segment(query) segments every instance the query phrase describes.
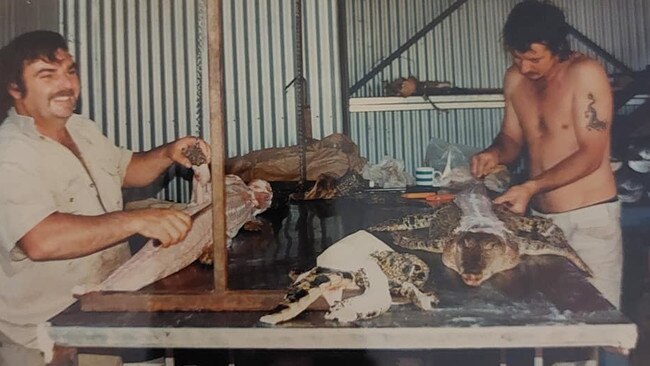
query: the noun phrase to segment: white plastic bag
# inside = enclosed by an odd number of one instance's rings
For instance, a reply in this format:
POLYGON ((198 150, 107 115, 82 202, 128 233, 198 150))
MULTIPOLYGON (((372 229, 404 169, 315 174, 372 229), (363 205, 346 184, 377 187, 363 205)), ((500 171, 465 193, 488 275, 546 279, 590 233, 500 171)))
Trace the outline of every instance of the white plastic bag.
POLYGON ((471 156, 479 151, 479 148, 456 144, 452 144, 446 141, 436 138, 432 138, 428 144, 424 162, 424 165, 429 166, 441 173, 441 180, 437 185, 444 187, 458 187, 470 182, 473 180, 470 170, 469 163, 471 156))
POLYGON ((361 172, 363 178, 374 182, 376 186, 386 188, 400 188, 415 184, 415 178, 404 170, 404 162, 388 156, 385 156, 379 163, 375 165, 368 163, 364 166, 361 172))
MULTIPOLYGON (((471 174, 470 165, 470 158, 481 150, 475 147, 458 144, 452 144, 446 141, 436 138, 432 138, 428 144, 424 162, 424 165, 434 168, 440 175, 440 181, 433 185, 448 188, 461 189, 476 180, 471 174)), ((510 177, 507 168, 502 165, 498 165, 494 170, 483 179, 483 182, 488 189, 497 192, 504 192, 508 187, 510 183, 510 177)))

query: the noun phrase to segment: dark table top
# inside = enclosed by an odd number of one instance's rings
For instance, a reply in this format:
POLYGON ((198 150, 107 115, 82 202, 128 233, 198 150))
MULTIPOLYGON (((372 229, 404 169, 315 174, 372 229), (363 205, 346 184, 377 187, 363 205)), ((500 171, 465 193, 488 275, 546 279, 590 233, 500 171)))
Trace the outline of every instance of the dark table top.
MULTIPOLYGON (((81 312, 76 304, 52 319, 47 333, 58 343, 75 346, 160 347, 269 348, 457 348, 579 346, 606 345, 633 348, 637 338, 636 327, 607 301, 572 264, 563 258, 551 256, 525 257, 516 269, 497 274, 477 288, 465 286, 458 274, 443 265, 439 254, 412 251, 430 265, 431 273, 425 290, 436 291, 441 301, 432 312, 424 312, 411 305, 394 305, 389 312, 373 319, 344 324, 324 320, 322 311, 305 312, 292 321, 274 327, 257 322, 263 312, 242 312, 210 313, 206 312, 122 313, 81 312)), ((380 192, 331 201, 316 201, 276 205, 263 215, 265 222, 261 231, 240 233, 235 239, 229 255, 229 288, 234 289, 280 289, 290 284, 289 269, 311 269, 318 254, 343 237, 381 221, 410 213, 432 210, 425 202, 401 199, 395 192, 380 192)), ((168 281, 191 275, 211 283, 212 269, 194 264, 168 281)), ((378 238, 391 245, 390 236, 377 234, 378 238)), ((155 284, 144 290, 155 292, 159 285, 155 284)))

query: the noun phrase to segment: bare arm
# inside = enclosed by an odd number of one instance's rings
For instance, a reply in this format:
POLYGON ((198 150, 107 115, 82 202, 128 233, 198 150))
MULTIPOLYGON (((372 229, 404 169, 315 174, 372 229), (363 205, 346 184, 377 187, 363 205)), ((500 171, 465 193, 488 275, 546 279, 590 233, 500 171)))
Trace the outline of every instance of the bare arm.
POLYGON ((45 218, 23 236, 18 244, 30 259, 39 261, 44 260, 69 259, 88 255, 109 247, 135 234, 139 234, 160 240, 165 247, 183 240, 191 226, 191 218, 183 212, 169 209, 144 209, 140 210, 114 212, 96 216, 86 216, 60 213, 56 212, 45 218))
POLYGON ((473 175, 477 177, 482 177, 489 173, 497 164, 507 164, 513 161, 518 157, 524 143, 523 132, 520 124, 512 104, 512 94, 516 84, 518 76, 514 70, 510 69, 506 74, 504 81, 504 97, 505 103, 504 116, 501 129, 491 145, 481 152, 473 156, 471 160, 471 170, 473 175))
POLYGON ((530 199, 535 194, 552 190, 572 183, 595 172, 603 162, 603 152, 609 148, 609 143, 612 117, 613 99, 606 73, 600 65, 592 60, 587 60, 575 65, 570 81, 576 86, 573 98, 572 118, 578 146, 574 152, 554 166, 521 185, 514 186, 503 195, 495 199, 495 203, 506 203, 513 212, 523 213, 530 199))
POLYGON ((127 168, 125 178, 123 184, 124 187, 143 187, 150 184, 164 172, 168 169, 171 164, 175 162, 180 164, 187 168, 192 167, 189 159, 184 155, 184 151, 198 141, 206 156, 209 160, 210 154, 210 150, 208 146, 204 141, 191 136, 187 136, 179 139, 146 152, 134 153, 132 158, 127 168))

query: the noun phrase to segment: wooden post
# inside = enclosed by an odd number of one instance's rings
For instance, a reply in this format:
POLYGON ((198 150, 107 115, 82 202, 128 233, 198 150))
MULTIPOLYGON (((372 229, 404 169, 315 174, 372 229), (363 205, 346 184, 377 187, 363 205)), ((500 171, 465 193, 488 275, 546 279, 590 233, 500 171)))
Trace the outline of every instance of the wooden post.
POLYGON ((224 94, 223 32, 222 15, 222 0, 207 0, 208 53, 210 117, 212 157, 211 155, 213 206, 214 286, 216 292, 224 292, 227 288, 227 269, 228 265, 226 241, 225 202, 225 171, 224 130, 225 113, 224 94))

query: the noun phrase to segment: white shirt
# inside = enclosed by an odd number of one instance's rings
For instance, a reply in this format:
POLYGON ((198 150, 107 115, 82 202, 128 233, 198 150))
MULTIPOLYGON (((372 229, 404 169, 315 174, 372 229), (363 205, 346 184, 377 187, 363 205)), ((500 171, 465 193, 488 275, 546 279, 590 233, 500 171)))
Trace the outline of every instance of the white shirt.
POLYGON ((24 235, 45 218, 55 212, 94 216, 123 209, 121 186, 133 152, 115 146, 98 130, 95 123, 79 115, 72 115, 67 122, 66 127, 79 150, 83 163, 65 146, 39 133, 32 118, 19 115, 12 109, 0 127, 0 331, 18 344, 35 347, 36 325, 47 320, 73 303, 72 288, 78 285, 90 285, 99 283, 130 256, 128 246, 125 242, 91 255, 75 259, 33 262, 28 258, 16 244, 24 235))

